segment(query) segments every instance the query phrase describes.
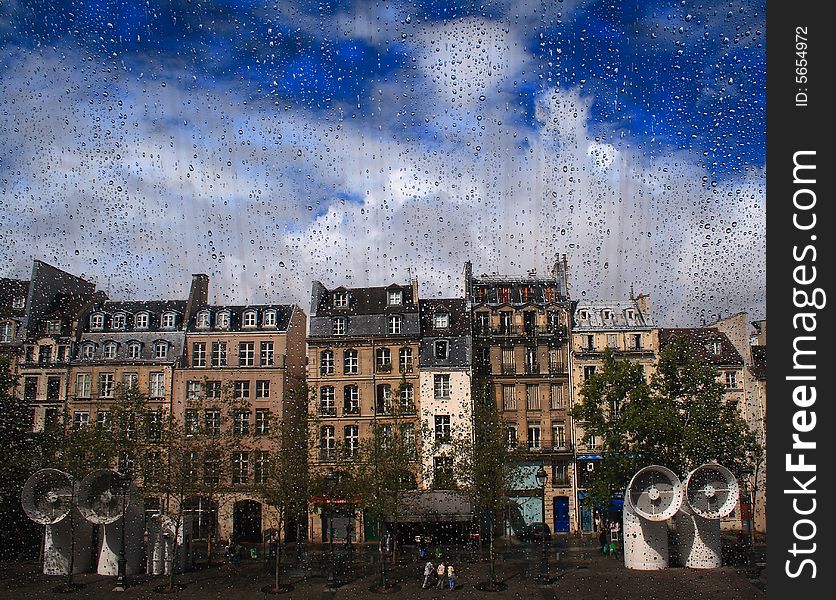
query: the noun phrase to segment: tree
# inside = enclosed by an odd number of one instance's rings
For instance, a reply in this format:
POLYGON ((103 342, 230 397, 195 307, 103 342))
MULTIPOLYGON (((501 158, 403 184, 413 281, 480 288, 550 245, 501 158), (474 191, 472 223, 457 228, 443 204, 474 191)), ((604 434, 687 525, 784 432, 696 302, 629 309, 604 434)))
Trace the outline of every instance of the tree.
POLYGON ((497 586, 494 539, 496 535, 496 521, 505 513, 511 492, 519 482, 518 462, 524 457, 519 449, 509 448, 506 428, 498 409, 491 396, 489 384, 474 385, 474 439, 460 439, 456 441, 458 459, 455 466, 457 480, 461 489, 470 495, 475 511, 488 522, 489 566, 489 586, 497 586))
POLYGON ((649 384, 645 379, 640 365, 615 358, 611 351, 604 354, 602 369, 588 377, 581 390, 582 399, 572 409, 572 417, 582 423, 586 433, 602 437, 604 457, 590 477, 588 502, 607 505, 615 492, 623 492, 633 474, 648 464, 661 464, 682 475, 701 464, 714 461, 724 465, 739 477, 750 465, 757 442, 734 405, 724 401, 724 385, 717 381, 714 369, 695 360, 684 341, 674 341, 661 352, 657 368, 649 384))

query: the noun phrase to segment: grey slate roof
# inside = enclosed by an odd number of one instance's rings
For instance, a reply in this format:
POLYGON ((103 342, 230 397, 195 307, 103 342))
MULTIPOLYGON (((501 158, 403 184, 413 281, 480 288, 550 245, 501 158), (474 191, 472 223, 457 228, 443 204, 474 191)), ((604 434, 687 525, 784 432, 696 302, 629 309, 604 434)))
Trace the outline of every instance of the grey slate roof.
POLYGON ((660 349, 662 350, 675 340, 683 340, 694 357, 701 363, 718 367, 728 366, 737 367, 743 367, 744 363, 743 359, 726 335, 718 329, 711 327, 702 327, 698 328, 659 328, 659 337, 660 349), (713 342, 720 342, 718 355, 712 352, 713 342))

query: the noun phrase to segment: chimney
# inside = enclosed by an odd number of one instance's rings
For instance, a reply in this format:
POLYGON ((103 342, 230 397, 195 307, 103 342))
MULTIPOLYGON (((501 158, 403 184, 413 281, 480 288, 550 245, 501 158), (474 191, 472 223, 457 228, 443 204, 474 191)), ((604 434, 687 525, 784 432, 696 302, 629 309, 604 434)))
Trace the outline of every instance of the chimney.
POLYGON ((464 294, 465 300, 470 301, 471 299, 471 293, 472 271, 472 264, 469 260, 464 263, 464 294))
POLYGON ((186 307, 184 318, 184 322, 187 326, 195 312, 208 304, 208 298, 209 276, 205 274, 193 274, 189 296, 186 307))
POLYGON ((419 299, 419 288, 418 281, 417 277, 410 279, 410 283, 412 287, 412 300, 415 305, 418 305, 419 299))
POLYGON ((640 293, 635 299, 636 304, 639 310, 646 321, 650 319, 651 315, 651 307, 650 303, 649 294, 640 293))

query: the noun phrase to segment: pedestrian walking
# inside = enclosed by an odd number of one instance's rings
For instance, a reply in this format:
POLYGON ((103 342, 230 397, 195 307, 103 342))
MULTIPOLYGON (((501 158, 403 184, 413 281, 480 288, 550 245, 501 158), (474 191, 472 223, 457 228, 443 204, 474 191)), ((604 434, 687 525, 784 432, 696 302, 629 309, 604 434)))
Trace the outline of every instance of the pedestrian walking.
POLYGON ((435 557, 436 559, 440 559, 442 555, 442 550, 440 544, 436 543, 434 551, 435 557))
POLYGON ((454 590, 455 585, 456 577, 455 571, 453 565, 447 565, 447 578, 449 582, 449 588, 451 591, 454 590))
POLYGON ((446 568, 442 561, 438 566, 436 570, 437 577, 437 581, 436 588, 438 589, 442 589, 444 588, 446 572, 446 568))
POLYGON ((435 572, 435 568, 432 562, 427 561, 425 565, 423 574, 424 576, 423 580, 422 589, 428 589, 431 585, 430 581, 433 576, 435 572))
POLYGON ((599 534, 599 549, 602 554, 606 556, 607 550, 607 532, 602 529, 599 534))

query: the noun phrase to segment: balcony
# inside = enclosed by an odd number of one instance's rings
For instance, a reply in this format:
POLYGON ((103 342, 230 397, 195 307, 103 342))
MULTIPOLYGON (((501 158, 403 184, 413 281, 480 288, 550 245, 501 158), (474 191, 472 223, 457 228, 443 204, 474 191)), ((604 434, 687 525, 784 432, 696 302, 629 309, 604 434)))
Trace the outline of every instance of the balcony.
POLYGON ((380 363, 376 365, 376 372, 381 373, 391 373, 392 371, 392 363, 384 363, 380 364, 380 363))
POLYGON ((567 374, 566 364, 562 362, 556 363, 549 363, 548 370, 549 374, 567 374))
POLYGON ((525 366, 525 374, 540 374, 540 363, 527 363, 525 366))
POLYGON ((359 406, 345 406, 343 410, 343 416, 353 416, 360 415, 360 410, 359 406))
POLYGON ((475 326, 473 332, 476 337, 502 337, 506 338, 513 337, 549 337, 553 336, 559 339, 566 339, 566 328, 562 326, 553 327, 542 325, 501 325, 497 327, 492 327, 480 325, 475 326))
POLYGON ((500 373, 503 375, 516 375, 516 366, 513 364, 504 364, 500 366, 500 373))
POLYGON ((319 406, 319 415, 321 416, 336 417, 336 407, 332 406, 319 406))
MULTIPOLYGON (((414 371, 414 367, 412 362, 411 361, 409 362, 400 364, 399 369, 401 373, 411 373, 414 371)), ((391 367, 390 365, 390 369, 391 371, 391 367)))

